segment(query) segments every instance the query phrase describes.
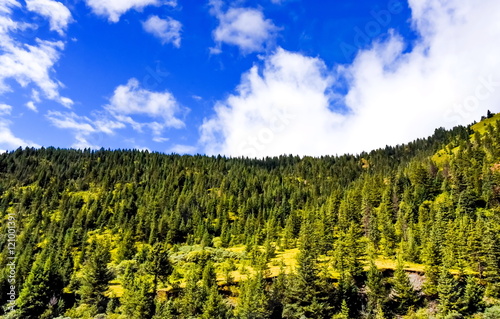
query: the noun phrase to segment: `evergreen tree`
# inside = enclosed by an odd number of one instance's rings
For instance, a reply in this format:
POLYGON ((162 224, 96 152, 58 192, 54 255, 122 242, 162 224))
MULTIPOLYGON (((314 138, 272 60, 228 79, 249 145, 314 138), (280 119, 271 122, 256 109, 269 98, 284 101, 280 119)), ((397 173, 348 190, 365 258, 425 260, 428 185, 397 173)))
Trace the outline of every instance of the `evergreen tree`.
POLYGON ((172 272, 172 266, 169 260, 169 256, 167 251, 163 244, 155 243, 149 253, 147 258, 146 265, 146 271, 153 276, 153 292, 157 292, 158 281, 165 281, 172 272))
POLYGON ((261 319, 268 318, 270 311, 269 306, 265 292, 263 278, 261 273, 257 272, 255 276, 245 281, 241 289, 240 299, 236 310, 239 318, 246 319, 261 319))
POLYGON ((18 304, 19 314, 19 318, 48 318, 45 313, 49 309, 50 301, 60 293, 56 289, 60 287, 60 281, 54 273, 52 262, 55 262, 48 257, 44 262, 43 256, 39 256, 36 261, 27 279, 19 296, 18 304))
POLYGON ((373 315, 380 312, 384 305, 388 296, 388 292, 385 287, 385 283, 382 274, 375 264, 373 257, 370 261, 370 267, 367 273, 366 288, 366 292, 368 300, 367 309, 368 314, 373 315))
POLYGON ((182 318, 188 318, 202 314, 203 305, 206 299, 205 289, 197 283, 201 280, 201 272, 198 266, 192 266, 188 271, 186 278, 186 287, 183 289, 182 294, 178 302, 178 307, 182 318))
POLYGON ((341 307, 341 309, 339 313, 333 316, 333 319, 347 319, 351 318, 349 314, 349 308, 347 304, 346 300, 342 300, 341 307))
POLYGON ((459 299, 461 292, 458 283, 450 272, 446 267, 442 267, 439 278, 437 290, 438 290, 439 306, 439 312, 444 316, 446 316, 453 312, 457 311, 459 308, 459 299))
POLYGON ((110 261, 110 253, 106 243, 98 243, 93 240, 88 252, 89 256, 82 268, 82 275, 80 279, 80 288, 78 289, 78 293, 81 299, 82 303, 90 305, 97 305, 97 313, 102 313, 106 308, 107 298, 104 294, 108 288, 108 283, 112 278, 112 274, 108 268, 108 264, 110 261))
POLYGON ((223 319, 230 318, 230 311, 227 305, 224 301, 221 295, 218 293, 217 286, 213 285, 210 290, 208 296, 206 303, 204 304, 203 311, 201 318, 204 319, 223 319))
POLYGON ((484 309, 484 305, 483 300, 484 292, 484 288, 478 284, 476 278, 473 276, 468 276, 466 285, 464 289, 463 296, 462 295, 459 303, 460 307, 460 312, 467 315, 471 315, 484 309))
POLYGON ((121 299, 122 306, 121 307, 121 312, 129 318, 139 318, 150 319, 154 314, 155 309, 153 287, 152 279, 147 275, 143 269, 136 269, 133 264, 129 264, 125 272, 123 282, 123 286, 125 290, 123 297, 121 299))
POLYGON ((398 257, 397 265, 392 282, 393 286, 393 297, 397 307, 397 311, 400 313, 405 313, 411 307, 415 305, 418 300, 417 294, 413 288, 408 275, 404 269, 404 261, 400 254, 398 257))

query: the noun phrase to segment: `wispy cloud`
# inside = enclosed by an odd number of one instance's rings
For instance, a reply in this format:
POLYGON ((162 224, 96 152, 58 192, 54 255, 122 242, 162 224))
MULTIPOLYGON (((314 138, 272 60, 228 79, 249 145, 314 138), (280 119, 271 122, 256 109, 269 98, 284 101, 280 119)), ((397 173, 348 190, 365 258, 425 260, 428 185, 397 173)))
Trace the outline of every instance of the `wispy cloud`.
POLYGON ((76 141, 73 147, 82 148, 88 147, 93 148, 98 148, 102 146, 89 142, 91 136, 98 134, 114 135, 117 130, 130 126, 134 130, 142 133, 146 130, 150 131, 153 141, 161 143, 169 139, 161 135, 168 128, 180 129, 184 127, 184 122, 179 117, 184 115, 189 109, 180 106, 173 95, 167 91, 158 92, 144 89, 136 79, 132 78, 124 85, 119 85, 115 90, 108 104, 104 105, 101 110, 93 112, 90 117, 80 116, 73 112, 66 112, 52 111, 48 112, 47 117, 52 124, 59 128, 73 131, 76 141))
POLYGON ((91 142, 91 140, 97 140, 92 136, 105 134, 112 135, 116 129, 124 128, 126 126, 122 123, 105 118, 96 118, 92 119, 85 116, 80 116, 73 112, 48 111, 46 117, 52 125, 58 128, 72 131, 75 137, 75 141, 71 147, 83 149, 88 148, 98 149, 102 146, 91 142))
POLYGON ((132 10, 140 11, 144 8, 148 6, 158 6, 165 5, 173 7, 177 5, 177 0, 86 0, 87 5, 89 6, 96 15, 104 16, 107 17, 110 22, 118 22, 121 16, 128 11, 134 9, 132 10))
POLYGON ((64 35, 69 23, 73 21, 71 13, 69 9, 60 2, 51 0, 26 0, 26 6, 29 11, 35 12, 48 19, 50 24, 50 30, 58 32, 60 35, 64 35))
MULTIPOLYGON (((13 20, 13 9, 18 9, 22 7, 17 1, 9 0, 0 4, 0 95, 11 90, 11 88, 7 83, 7 79, 12 79, 19 83, 22 87, 26 87, 30 84, 36 85, 47 99, 53 100, 67 107, 71 106, 74 102, 70 99, 60 95, 59 90, 62 85, 59 81, 55 80, 52 75, 55 63, 59 60, 61 52, 64 48, 64 43, 61 41, 54 41, 35 39, 35 44, 31 45, 20 43, 11 34, 27 28, 37 28, 35 26, 13 20)), ((58 28, 63 26, 59 24, 58 28)))
POLYGON ((216 54, 221 52, 221 47, 222 43, 237 46, 243 54, 263 51, 266 45, 273 42, 279 29, 270 19, 266 19, 263 13, 260 9, 239 7, 230 7, 227 11, 223 11, 224 4, 222 0, 210 0, 211 10, 209 12, 219 20, 219 24, 213 32, 213 37, 217 44, 210 52, 216 54))
MULTIPOLYGON (((11 122, 5 118, 10 115, 12 110, 12 106, 5 104, 0 104, 0 147, 4 150, 11 150, 15 149, 19 147, 40 147, 39 145, 30 141, 24 140, 22 138, 16 137, 10 128, 11 122)), ((0 8, 1 11, 1 5, 0 8)))
POLYGON ((181 44, 181 36, 182 24, 178 21, 168 17, 166 19, 162 19, 155 15, 150 17, 142 23, 143 27, 146 32, 150 33, 161 40, 162 44, 171 43, 176 47, 179 48, 181 44))
POLYGON ((167 149, 167 153, 185 154, 194 154, 197 150, 197 148, 193 146, 187 145, 177 144, 168 150, 167 149))

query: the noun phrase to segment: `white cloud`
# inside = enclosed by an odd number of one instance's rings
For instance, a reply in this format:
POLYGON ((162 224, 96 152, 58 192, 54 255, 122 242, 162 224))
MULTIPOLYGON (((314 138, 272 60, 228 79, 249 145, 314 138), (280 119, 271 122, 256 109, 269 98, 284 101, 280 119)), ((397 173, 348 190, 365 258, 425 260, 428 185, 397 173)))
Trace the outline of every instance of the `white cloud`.
POLYGON ((242 81, 235 93, 215 106, 215 115, 202 124, 200 143, 208 154, 222 153, 229 155, 259 156, 286 154, 319 155, 366 151, 376 148, 408 142, 416 138, 430 135, 439 126, 451 127, 460 124, 467 124, 485 114, 487 109, 499 111, 500 95, 500 42, 496 41, 500 36, 500 2, 489 0, 478 2, 466 1, 423 1, 411 0, 412 24, 420 36, 409 51, 405 51, 408 45, 398 34, 390 33, 387 41, 374 43, 372 47, 359 53, 353 63, 328 70, 320 59, 307 57, 280 49, 274 54, 266 58, 263 67, 256 66, 242 76, 242 81), (338 83, 346 84, 348 94, 343 95, 335 94, 338 83), (339 111, 338 105, 344 106, 344 111, 339 111))
POLYGON ((10 114, 12 110, 12 106, 5 104, 1 104, 0 102, 0 115, 10 115, 10 114))
POLYGON ((26 103, 25 106, 31 110, 35 112, 38 112, 38 110, 35 104, 34 105, 34 101, 30 101, 26 103))
POLYGON ((496 58, 500 53, 500 42, 496 41, 500 36, 500 2, 492 0, 478 2, 458 0, 448 1, 419 1, 411 0, 412 23, 421 36, 410 53, 404 53, 405 44, 401 37, 393 34, 387 42, 377 44, 369 50, 360 52, 353 64, 343 70, 345 76, 350 79, 349 92, 344 100, 353 113, 347 120, 352 129, 348 137, 353 146, 343 146, 344 150, 355 151, 406 142, 432 134, 434 129, 441 126, 451 127, 460 124, 468 124, 486 113, 488 108, 497 108, 500 101, 500 61, 496 58), (483 82, 492 82, 498 83, 484 86, 483 82))
MULTIPOLYGON (((10 127, 11 122, 0 117, 0 145, 2 148, 2 150, 12 150, 16 149, 20 147, 40 147, 39 145, 30 141, 27 141, 15 136, 11 130, 10 127)), ((10 108, 7 107, 5 110, 6 105, 1 105, 0 109, 2 109, 2 115, 10 113, 10 108)))
POLYGON ((46 118, 55 126, 62 129, 68 129, 74 132, 76 141, 73 147, 80 148, 99 148, 104 134, 113 135, 117 129, 122 129, 130 125, 135 131, 142 132, 146 129, 151 131, 153 141, 161 143, 169 140, 161 135, 166 128, 184 128, 184 122, 176 116, 189 111, 179 105, 173 95, 169 91, 158 92, 150 91, 142 88, 137 80, 132 77, 127 84, 118 86, 109 100, 109 104, 104 105, 102 110, 93 112, 90 117, 80 116, 73 112, 67 112, 49 111, 46 118), (144 121, 146 117, 150 121, 144 121))
POLYGON ((223 43, 238 46, 242 53, 247 53, 263 51, 266 45, 273 41, 279 28, 275 26, 270 19, 265 19, 264 15, 260 9, 235 7, 230 8, 225 12, 222 11, 223 2, 220 0, 211 0, 210 3, 212 7, 210 13, 219 20, 219 24, 213 32, 214 39, 217 43, 216 47, 211 49, 212 53, 216 54, 221 52, 221 44, 223 43))
POLYGON ((37 86, 46 98, 56 101, 67 107, 72 106, 73 102, 70 98, 60 96, 59 89, 63 86, 60 82, 52 78, 53 67, 60 57, 60 53, 64 48, 64 43, 61 41, 47 41, 36 38, 34 45, 23 44, 15 40, 11 33, 29 28, 36 28, 36 26, 25 23, 14 21, 12 18, 12 8, 20 8, 20 3, 10 0, 9 1, 0 3, 0 95, 11 90, 11 87, 5 82, 9 79, 13 79, 23 87, 33 84, 37 86))
POLYGON ((84 116, 80 116, 73 112, 68 112, 50 111, 46 114, 46 118, 56 127, 62 129, 67 129, 73 131, 76 140, 72 147, 82 149, 87 148, 98 149, 103 145, 99 145, 104 134, 112 135, 116 129, 124 128, 125 124, 111 120, 99 114, 94 114, 96 115, 94 119, 84 116))
POLYGON ((185 154, 193 154, 196 152, 197 148, 193 146, 187 145, 186 145, 179 144, 175 145, 166 152, 168 153, 185 154))
POLYGON ((54 64, 60 59, 60 53, 64 48, 63 42, 59 41, 54 42, 36 39, 36 45, 21 45, 11 42, 4 42, 0 44, 0 48, 4 50, 4 54, 0 55, 0 94, 10 90, 10 87, 4 82, 10 78, 15 79, 21 86, 25 87, 31 83, 37 85, 44 94, 46 98, 56 101, 66 106, 70 106, 74 103, 70 99, 59 95, 59 89, 62 85, 57 81, 51 78, 51 74, 54 64))
POLYGON ((219 153, 237 156, 253 156, 294 153, 309 154, 318 154, 332 144, 330 139, 325 137, 320 139, 318 137, 327 134, 331 136, 333 125, 340 122, 341 117, 328 109, 331 98, 327 92, 333 80, 327 73, 326 67, 320 59, 306 57, 280 49, 273 56, 269 57, 262 69, 256 66, 244 75, 235 95, 231 95, 227 100, 216 105, 216 116, 204 122, 201 128, 201 143, 209 154, 219 153))
POLYGON ((91 133, 96 131, 94 127, 90 124, 91 120, 86 117, 79 116, 73 112, 67 112, 63 113, 58 111, 50 111, 47 113, 47 117, 53 125, 59 128, 70 129, 78 131, 84 133, 91 133))
POLYGON ((169 138, 162 137, 158 136, 154 137, 153 136, 153 141, 159 143, 163 143, 169 141, 169 138))
POLYGON ((158 135, 162 129, 167 127, 180 128, 184 127, 184 122, 175 116, 183 111, 173 95, 169 91, 159 92, 150 91, 141 87, 137 79, 131 78, 126 85, 121 85, 116 88, 109 104, 105 106, 105 109, 115 116, 118 120, 131 124, 135 129, 140 130, 144 125, 149 126, 158 135), (162 123, 155 122, 147 123, 137 123, 131 116, 135 115, 145 115, 151 118, 159 118, 164 119, 162 123))
POLYGON ((150 16, 146 21, 142 23, 143 27, 146 32, 150 33, 161 40, 162 44, 171 43, 176 47, 179 48, 181 43, 181 35, 182 25, 180 22, 169 17, 166 19, 162 19, 155 15, 156 16, 150 16))
POLYGON ((133 9, 137 11, 141 11, 144 7, 151 6, 158 6, 165 5, 174 7, 177 5, 177 1, 173 0, 86 0, 87 5, 90 7, 95 14, 107 17, 110 22, 118 22, 121 15, 130 10, 133 9))
POLYGON ((72 15, 68 8, 60 2, 51 0, 26 0, 26 6, 29 11, 35 12, 48 19, 50 24, 50 30, 58 32, 60 35, 64 35, 68 25, 72 20, 72 15))

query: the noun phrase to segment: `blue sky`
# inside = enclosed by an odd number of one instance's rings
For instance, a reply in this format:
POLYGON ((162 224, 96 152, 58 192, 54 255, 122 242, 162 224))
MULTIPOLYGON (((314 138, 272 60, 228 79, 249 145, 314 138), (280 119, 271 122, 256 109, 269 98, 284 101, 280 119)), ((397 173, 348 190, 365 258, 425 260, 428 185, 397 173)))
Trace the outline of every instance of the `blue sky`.
POLYGON ((281 154, 318 155, 350 153, 403 143, 431 134, 435 128, 471 123, 489 110, 498 112, 500 99, 500 4, 493 0, 454 0, 314 1, 292 0, 235 1, 131 0, 0 0, 0 150, 11 150, 21 146, 79 148, 136 148, 162 152, 217 154, 258 157, 281 154))

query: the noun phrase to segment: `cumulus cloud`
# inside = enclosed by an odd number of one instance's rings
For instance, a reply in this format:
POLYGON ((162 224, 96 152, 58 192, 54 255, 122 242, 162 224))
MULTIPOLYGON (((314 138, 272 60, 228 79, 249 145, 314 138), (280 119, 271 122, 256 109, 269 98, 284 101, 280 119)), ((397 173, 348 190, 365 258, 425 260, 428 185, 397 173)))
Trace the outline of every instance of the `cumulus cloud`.
POLYGON ((179 48, 181 43, 181 35, 182 25, 180 22, 169 17, 166 19, 162 19, 155 15, 150 17, 142 23, 143 27, 146 32, 150 33, 161 40, 162 44, 171 43, 176 47, 179 48))
POLYGON ((0 3, 0 95, 6 92, 11 91, 11 87, 7 83, 7 79, 13 79, 23 87, 33 84, 37 86, 46 98, 56 101, 63 105, 68 107, 72 105, 73 101, 66 97, 60 95, 59 90, 63 85, 52 77, 53 70, 55 63, 59 60, 61 52, 64 48, 64 43, 61 41, 49 41, 36 38, 33 45, 19 43, 11 33, 29 28, 36 28, 36 26, 21 22, 18 22, 12 19, 13 10, 22 7, 17 1, 9 0, 0 3))
POLYGON ((158 92, 147 90, 141 87, 137 79, 131 78, 126 85, 121 85, 116 88, 109 104, 104 108, 116 117, 116 118, 134 125, 139 129, 145 125, 150 127, 153 131, 157 132, 161 131, 164 127, 180 128, 184 127, 184 122, 176 117, 178 113, 182 113, 182 109, 172 94, 168 91, 158 92), (145 115, 151 118, 159 118, 163 119, 162 123, 154 122, 143 124, 139 123, 132 119, 132 115, 145 115))
POLYGON ((325 65, 320 59, 303 56, 280 49, 268 59, 262 68, 255 66, 247 73, 243 75, 242 80, 237 92, 215 106, 216 117, 206 120, 202 125, 200 142, 209 154, 225 154, 237 156, 261 156, 276 154, 298 153, 319 155, 321 151, 332 145, 330 137, 336 124, 340 124, 341 116, 329 110, 332 97, 327 91, 333 83, 333 78, 329 75, 325 65))
POLYGON ((387 40, 375 42, 368 49, 359 51, 353 63, 348 65, 337 65, 328 70, 320 59, 308 57, 280 49, 265 59, 263 66, 256 66, 242 76, 242 81, 235 93, 215 106, 215 115, 204 122, 200 129, 201 134, 200 143, 209 154, 221 153, 230 155, 257 156, 288 154, 313 155, 355 153, 381 147, 403 143, 432 134, 434 129, 441 126, 450 127, 460 124, 467 124, 485 114, 488 107, 497 112, 500 98, 500 42, 496 41, 500 36, 500 3, 494 0, 485 0, 480 2, 453 0, 448 1, 410 0, 409 4, 412 11, 411 23, 419 37, 411 45, 394 31, 387 35, 387 40), (337 89, 339 83, 345 86, 347 94, 337 89))
POLYGON ((500 2, 489 0, 479 2, 467 1, 419 1, 411 0, 409 3, 412 10, 412 24, 420 36, 410 52, 404 53, 407 45, 401 37, 395 34, 387 42, 375 44, 371 49, 359 53, 353 64, 342 70, 349 81, 349 91, 344 101, 353 114, 347 120, 354 129, 348 137, 357 147, 342 147, 350 151, 356 151, 400 143, 431 134, 434 128, 442 126, 449 127, 460 124, 467 124, 485 114, 488 108, 498 108, 500 100, 500 61, 496 58, 500 53, 500 43, 494 40, 500 38, 500 2))
POLYGON ((26 0, 26 6, 29 11, 35 12, 48 19, 50 24, 50 30, 58 32, 60 35, 64 35, 68 25, 72 20, 72 15, 68 8, 60 2, 51 0, 26 0))
POLYGON ((107 17, 110 22, 118 22, 121 16, 126 12, 132 9, 139 11, 148 6, 158 6, 165 5, 174 7, 177 5, 177 1, 173 0, 86 0, 87 5, 90 7, 95 14, 107 17))
POLYGON ((210 0, 211 10, 209 12, 219 20, 219 24, 213 32, 213 37, 218 45, 210 51, 215 54, 221 52, 221 47, 222 43, 238 46, 242 53, 247 53, 263 51, 267 44, 273 41, 279 28, 269 19, 265 19, 263 12, 259 9, 238 7, 231 7, 225 13, 222 8, 224 3, 220 0, 210 0))

